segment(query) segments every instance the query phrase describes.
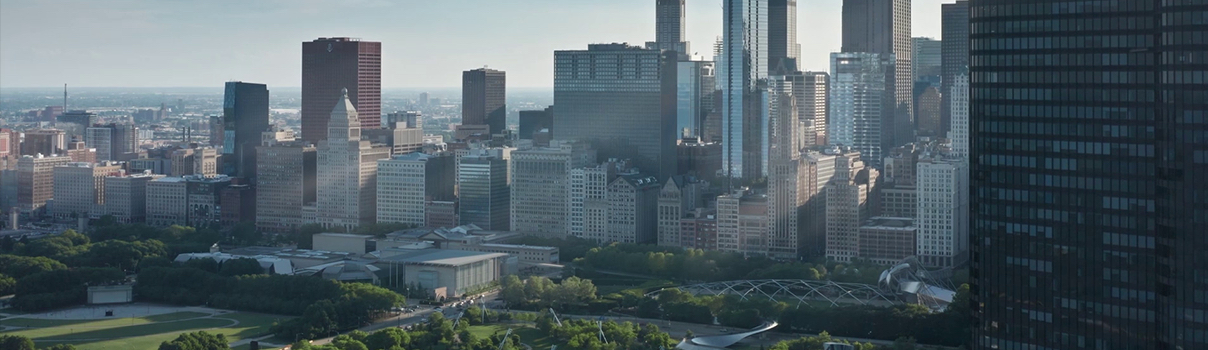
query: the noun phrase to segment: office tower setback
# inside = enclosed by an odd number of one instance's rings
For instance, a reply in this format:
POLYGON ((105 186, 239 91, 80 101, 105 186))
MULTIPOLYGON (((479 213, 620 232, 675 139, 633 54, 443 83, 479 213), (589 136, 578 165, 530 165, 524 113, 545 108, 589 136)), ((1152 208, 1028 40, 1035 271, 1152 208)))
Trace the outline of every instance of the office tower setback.
POLYGON ((1208 308, 1208 274, 1206 220, 1208 194, 1208 118, 1208 46, 1202 34, 1208 30, 1208 5, 1201 1, 1130 0, 1087 6, 1079 2, 1053 1, 1043 4, 970 0, 971 236, 971 285, 975 318, 973 348, 1208 349, 1208 321, 1202 316, 1208 308), (1053 25, 1017 26, 1018 13, 1027 13, 1029 21, 1053 25))
POLYGON ((587 149, 585 143, 573 142, 555 142, 551 147, 515 151, 511 153, 512 180, 511 191, 511 228, 515 231, 546 236, 562 238, 569 232, 569 219, 571 188, 568 180, 571 170, 596 163, 595 152, 587 149))
POLYGON ((519 111, 519 122, 518 139, 533 139, 534 134, 547 129, 552 135, 553 118, 553 105, 542 110, 527 110, 519 111))
POLYGON ((869 200, 873 193, 880 173, 874 168, 866 167, 858 152, 846 151, 836 157, 835 172, 831 181, 826 187, 825 208, 826 215, 825 254, 826 258, 841 262, 850 262, 857 258, 860 250, 859 241, 859 226, 873 211, 869 204, 869 200))
POLYGON ((54 195, 54 168, 71 162, 71 158, 64 156, 33 155, 35 156, 24 156, 18 160, 17 169, 17 183, 16 204, 23 213, 40 213, 44 212, 46 204, 54 195))
POLYGON ((912 84, 923 80, 924 77, 935 76, 940 76, 942 73, 942 41, 924 37, 914 37, 912 40, 912 84))
POLYGON ((225 83, 222 124, 223 128, 223 162, 226 163, 222 173, 241 178, 254 185, 257 175, 256 170, 256 147, 261 144, 261 134, 269 128, 269 92, 266 85, 234 81, 225 83))
POLYGON ((941 32, 943 39, 941 47, 941 130, 948 130, 952 128, 953 117, 950 99, 954 95, 952 90, 956 84, 958 75, 967 74, 969 65, 969 0, 956 0, 953 4, 942 4, 941 32))
POLYGON ((49 205, 48 214, 61 219, 68 219, 80 217, 99 217, 104 210, 105 201, 105 177, 113 175, 121 175, 123 165, 118 163, 92 163, 72 162, 53 168, 53 198, 49 205))
POLYGON ((829 111, 830 115, 827 136, 830 144, 851 147, 858 152, 872 167, 880 167, 883 146, 887 144, 882 140, 888 130, 882 128, 887 126, 883 121, 884 114, 893 112, 884 110, 885 104, 881 103, 889 92, 885 88, 886 70, 894 66, 893 60, 875 53, 831 53, 831 83, 829 111))
POLYGON ((266 136, 261 146, 257 147, 256 223, 257 229, 267 232, 285 233, 295 229, 303 223, 302 208, 308 204, 314 205, 316 201, 317 154, 314 146, 304 141, 293 140, 292 136, 280 139, 275 136, 276 132, 265 132, 266 136))
POLYGON ((373 147, 369 141, 360 139, 362 127, 359 121, 359 115, 349 98, 347 90, 342 90, 338 102, 331 111, 325 139, 319 142, 317 149, 317 178, 316 189, 317 197, 323 199, 316 202, 316 222, 327 228, 338 227, 349 231, 361 225, 376 223, 376 188, 378 160, 389 157, 389 150, 384 147, 373 147))
POLYGON ((461 157, 458 168, 459 204, 459 213, 458 218, 461 224, 474 224, 485 230, 506 231, 510 229, 509 221, 510 211, 510 197, 508 160, 498 155, 487 155, 470 155, 461 157))
POLYGON ((555 51, 554 103, 556 138, 560 140, 580 140, 589 142, 602 158, 632 159, 644 171, 661 178, 676 174, 675 149, 676 83, 676 59, 673 55, 655 50, 649 50, 622 44, 592 44, 585 50, 555 51))
POLYGON ((431 155, 415 152, 396 156, 378 161, 377 203, 377 223, 404 223, 422 227, 429 225, 426 212, 427 204, 432 201, 450 201, 454 199, 455 168, 453 155, 449 153, 431 155))
MULTIPOLYGON (((842 12, 842 53, 870 53, 877 54, 889 63, 883 70, 885 76, 883 80, 886 97, 881 108, 881 149, 891 149, 914 140, 913 102, 912 89, 913 84, 912 71, 911 0, 844 0, 842 12)), ((879 159, 864 153, 866 159, 879 163, 879 159)))
POLYGON ((381 43, 343 37, 341 38, 322 38, 302 43, 302 78, 301 139, 314 143, 326 138, 329 114, 338 101, 342 89, 348 89, 348 97, 359 113, 360 127, 367 129, 379 128, 381 115, 381 43))
POLYGON ((506 128, 506 73, 503 71, 484 68, 463 71, 462 78, 462 125, 488 125, 488 134, 492 135, 500 133, 506 128))

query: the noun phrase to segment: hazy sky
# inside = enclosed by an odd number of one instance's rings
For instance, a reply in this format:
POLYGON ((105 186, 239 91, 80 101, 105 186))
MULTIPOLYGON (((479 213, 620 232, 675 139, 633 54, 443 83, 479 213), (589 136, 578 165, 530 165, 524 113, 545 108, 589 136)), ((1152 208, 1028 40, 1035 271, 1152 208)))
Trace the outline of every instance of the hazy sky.
MULTIPOLYGON (((345 36, 383 42, 382 87, 454 87, 460 84, 460 71, 484 66, 507 71, 509 87, 552 87, 553 50, 586 48, 587 43, 624 42, 639 45, 654 38, 654 0, 209 0, 1 0, 0 5, 0 87, 50 87, 63 85, 98 87, 151 87, 220 86, 229 79, 265 83, 271 86, 300 86, 301 42, 320 37, 345 36)), ((827 70, 828 53, 839 50, 841 0, 798 0, 798 39, 802 46, 803 70, 827 70)), ((721 32, 721 0, 687 0, 687 31, 692 50, 710 59, 714 40, 721 32)), ((940 37, 940 4, 954 0, 913 0, 913 36, 940 37)))

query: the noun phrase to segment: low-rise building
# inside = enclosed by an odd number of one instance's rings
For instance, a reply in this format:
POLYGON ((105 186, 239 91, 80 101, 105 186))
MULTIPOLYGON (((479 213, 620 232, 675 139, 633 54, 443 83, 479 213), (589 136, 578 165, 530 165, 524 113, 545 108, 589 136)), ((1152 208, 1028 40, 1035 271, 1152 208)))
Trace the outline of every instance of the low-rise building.
POLYGON ((905 217, 872 217, 858 228, 859 242, 859 258, 880 265, 890 265, 895 264, 908 257, 915 255, 915 239, 917 232, 913 218, 905 217))
POLYGON ((501 253, 476 252, 461 250, 423 249, 403 252, 397 255, 383 257, 375 263, 377 267, 387 271, 386 285, 395 284, 410 286, 418 286, 437 299, 455 298, 485 287, 507 274, 515 273, 517 258, 501 253))

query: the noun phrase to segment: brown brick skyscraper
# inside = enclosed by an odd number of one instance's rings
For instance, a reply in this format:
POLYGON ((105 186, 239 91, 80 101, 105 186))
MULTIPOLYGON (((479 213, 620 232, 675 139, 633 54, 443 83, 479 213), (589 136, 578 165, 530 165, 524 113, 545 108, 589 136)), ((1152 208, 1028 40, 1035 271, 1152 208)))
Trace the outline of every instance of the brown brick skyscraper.
POLYGON ((359 113, 359 121, 364 129, 380 128, 381 108, 381 42, 360 41, 354 38, 332 38, 322 38, 302 43, 302 86, 301 135, 303 140, 316 143, 325 138, 328 118, 340 95, 341 89, 348 88, 348 97, 359 113))

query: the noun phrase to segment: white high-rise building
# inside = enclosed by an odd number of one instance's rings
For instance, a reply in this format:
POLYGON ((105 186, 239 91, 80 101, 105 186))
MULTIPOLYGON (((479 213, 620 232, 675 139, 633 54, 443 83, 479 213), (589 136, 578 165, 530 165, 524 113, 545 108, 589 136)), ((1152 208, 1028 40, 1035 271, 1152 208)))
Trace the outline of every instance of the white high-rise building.
POLYGON ((893 58, 873 53, 846 52, 831 54, 830 101, 830 116, 827 135, 830 144, 850 147, 859 152, 871 166, 879 168, 882 160, 882 137, 890 130, 882 130, 883 115, 895 111, 882 111, 883 104, 886 98, 886 70, 894 66, 893 58))
POLYGON ((569 175, 570 187, 570 216, 569 231, 571 235, 601 242, 608 242, 608 224, 609 218, 608 187, 612 180, 619 175, 636 175, 628 162, 613 159, 594 166, 590 166, 571 170, 569 175))
POLYGON ((917 200, 917 254, 923 264, 939 267, 951 267, 958 263, 968 247, 969 205, 969 173, 967 160, 960 157, 945 157, 938 155, 928 155, 919 160, 916 171, 918 191, 917 200))
POLYGON ((579 168, 595 163, 595 152, 586 149, 586 143, 554 141, 550 147, 511 151, 512 184, 511 189, 511 228, 515 231, 533 234, 562 237, 569 233, 571 202, 571 193, 570 176, 573 169, 579 168))
POLYGON ((420 226, 427 226, 426 204, 430 201, 446 201, 453 200, 454 167, 452 154, 446 153, 435 155, 413 152, 378 161, 377 202, 377 223, 405 223, 420 226))
POLYGON ((951 147, 953 155, 968 159, 970 150, 969 136, 970 132, 969 113, 969 77, 967 73, 963 73, 955 76, 954 81, 949 92, 949 99, 951 111, 951 128, 948 135, 951 141, 951 147))
POLYGON ((376 199, 377 161, 389 157, 389 149, 382 147, 375 147, 361 138, 361 127, 356 110, 348 99, 347 89, 343 89, 341 96, 331 113, 327 129, 327 138, 320 141, 317 150, 317 196, 316 221, 326 228, 339 227, 350 230, 360 225, 374 223, 377 212, 376 199))
POLYGON ((146 218, 146 193, 148 183, 164 176, 147 173, 139 174, 107 176, 104 179, 104 214, 113 216, 116 221, 122 223, 137 223, 144 222, 146 218))

